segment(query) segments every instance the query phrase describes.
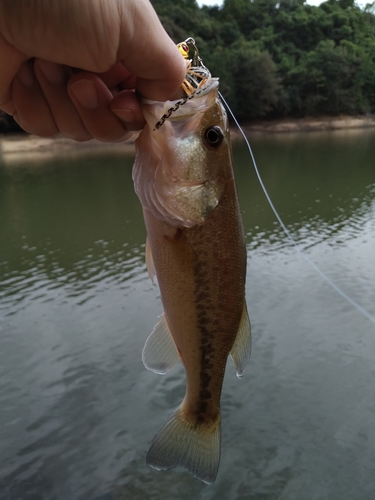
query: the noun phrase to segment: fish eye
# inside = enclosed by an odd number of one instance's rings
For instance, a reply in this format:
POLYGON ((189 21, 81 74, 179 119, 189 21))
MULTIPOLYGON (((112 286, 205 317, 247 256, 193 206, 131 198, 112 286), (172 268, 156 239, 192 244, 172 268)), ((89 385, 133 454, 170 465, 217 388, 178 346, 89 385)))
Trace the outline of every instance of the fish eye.
POLYGON ((212 147, 217 148, 222 143, 224 138, 224 134, 222 130, 219 126, 213 126, 208 128, 205 132, 204 137, 206 142, 212 147))

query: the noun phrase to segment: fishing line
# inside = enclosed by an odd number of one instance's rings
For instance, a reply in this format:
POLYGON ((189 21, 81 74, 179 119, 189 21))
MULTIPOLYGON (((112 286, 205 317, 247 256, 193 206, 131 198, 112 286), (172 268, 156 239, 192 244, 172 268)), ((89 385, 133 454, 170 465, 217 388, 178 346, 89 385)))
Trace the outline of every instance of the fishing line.
POLYGON ((242 135, 248 148, 255 171, 260 184, 268 202, 275 216, 288 238, 300 254, 327 283, 340 295, 356 309, 374 323, 375 323, 375 317, 366 310, 359 304, 346 294, 339 286, 335 284, 333 280, 326 275, 304 251, 296 241, 295 241, 290 232, 282 220, 273 203, 269 195, 261 177, 251 146, 243 130, 237 120, 228 104, 220 92, 219 95, 225 105, 242 135))

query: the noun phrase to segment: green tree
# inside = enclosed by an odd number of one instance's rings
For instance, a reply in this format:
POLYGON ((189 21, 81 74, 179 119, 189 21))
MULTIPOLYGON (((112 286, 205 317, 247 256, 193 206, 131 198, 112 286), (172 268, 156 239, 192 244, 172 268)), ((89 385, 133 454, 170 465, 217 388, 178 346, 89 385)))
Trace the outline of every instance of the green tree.
POLYGON ((331 40, 324 40, 317 45, 316 49, 309 52, 304 60, 290 73, 295 80, 295 84, 298 89, 296 104, 302 114, 331 114, 336 115, 341 113, 354 114, 363 112, 366 108, 366 100, 362 90, 364 69, 364 58, 361 50, 349 42, 343 42, 338 46, 331 40))
POLYGON ((152 0, 168 32, 177 43, 190 35, 196 39, 202 58, 213 74, 220 77, 221 90, 239 116, 248 119, 262 116, 348 113, 375 112, 375 9, 371 3, 362 11, 353 0, 328 0, 317 7, 305 4, 303 0, 225 0, 222 8, 214 7, 199 8, 195 0, 152 0))
POLYGON ((228 66, 229 71, 232 76, 232 86, 228 97, 238 118, 248 119, 264 116, 273 109, 276 104, 278 99, 279 81, 277 75, 277 68, 270 55, 266 52, 260 52, 253 49, 250 45, 245 42, 233 50, 229 51, 228 66))

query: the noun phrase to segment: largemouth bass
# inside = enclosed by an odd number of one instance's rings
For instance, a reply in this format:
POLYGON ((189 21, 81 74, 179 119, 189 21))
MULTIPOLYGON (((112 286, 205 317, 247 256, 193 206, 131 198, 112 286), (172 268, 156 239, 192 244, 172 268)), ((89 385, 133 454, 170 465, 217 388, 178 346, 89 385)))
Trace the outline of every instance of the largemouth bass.
POLYGON ((207 483, 215 482, 220 460, 220 402, 223 379, 228 355, 232 355, 238 377, 241 377, 250 354, 250 328, 245 299, 246 253, 243 230, 234 177, 228 123, 226 113, 218 96, 218 79, 212 77, 199 58, 189 62, 185 91, 185 98, 164 103, 144 100, 142 106, 147 123, 136 142, 136 156, 133 173, 135 189, 141 201, 147 230, 146 261, 151 279, 156 274, 160 290, 164 313, 147 340, 142 354, 145 367, 158 373, 166 373, 181 359, 186 372, 186 394, 181 404, 153 440, 147 455, 147 463, 156 469, 164 470, 179 466, 185 467, 196 477, 207 483))

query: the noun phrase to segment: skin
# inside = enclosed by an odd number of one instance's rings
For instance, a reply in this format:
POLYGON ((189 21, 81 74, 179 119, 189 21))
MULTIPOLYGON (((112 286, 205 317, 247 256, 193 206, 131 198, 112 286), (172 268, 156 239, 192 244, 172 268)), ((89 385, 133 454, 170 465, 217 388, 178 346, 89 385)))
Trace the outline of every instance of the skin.
POLYGON ((86 141, 93 138, 108 142, 117 142, 125 140, 132 135, 131 131, 141 129, 145 123, 136 92, 149 99, 163 101, 173 98, 185 76, 186 65, 175 45, 165 32, 156 14, 148 0, 0 0, 0 108, 12 116, 25 131, 41 136, 52 136, 59 133, 78 141, 86 141))

